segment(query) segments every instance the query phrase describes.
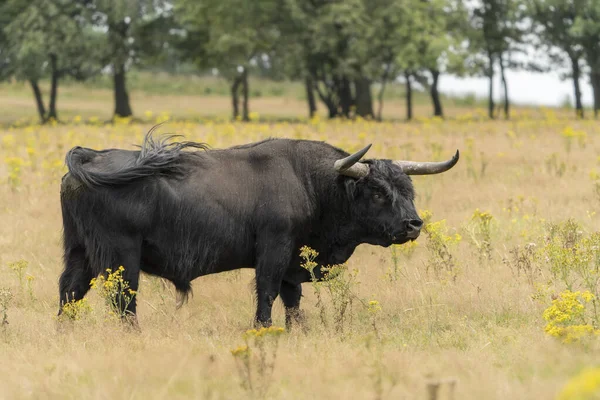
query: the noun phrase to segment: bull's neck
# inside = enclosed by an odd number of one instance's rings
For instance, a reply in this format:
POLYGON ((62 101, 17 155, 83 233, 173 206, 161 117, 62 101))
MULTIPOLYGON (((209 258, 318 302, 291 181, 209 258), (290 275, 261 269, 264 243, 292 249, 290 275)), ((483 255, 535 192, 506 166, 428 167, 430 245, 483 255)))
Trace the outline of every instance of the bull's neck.
POLYGON ((353 214, 351 201, 346 192, 343 181, 336 179, 330 186, 329 194, 328 198, 321 202, 318 248, 321 257, 321 263, 328 264, 340 264, 346 262, 360 243, 361 232, 356 220, 356 216, 353 214))

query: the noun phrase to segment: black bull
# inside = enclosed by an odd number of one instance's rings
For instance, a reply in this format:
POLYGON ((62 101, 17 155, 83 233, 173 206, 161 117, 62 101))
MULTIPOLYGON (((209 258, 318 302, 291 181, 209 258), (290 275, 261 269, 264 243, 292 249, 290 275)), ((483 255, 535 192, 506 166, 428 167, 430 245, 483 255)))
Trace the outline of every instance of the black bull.
MULTIPOLYGON (((319 252, 317 261, 321 266, 344 263, 361 242, 384 247, 417 239, 422 223, 414 207, 414 190, 409 174, 438 174, 451 168, 458 162, 458 153, 449 161, 424 163, 407 161, 369 160, 360 161, 371 145, 352 155, 322 142, 302 140, 272 139, 226 149, 208 150, 205 145, 191 142, 172 143, 166 139, 156 142, 149 133, 139 151, 112 149, 100 151, 78 147, 69 151, 66 160, 69 171, 62 179, 61 196, 64 236, 64 270, 59 281, 61 306, 68 301, 82 299, 90 287, 90 280, 106 270, 124 266, 124 278, 137 292, 140 271, 165 278, 173 282, 182 299, 187 297, 192 281, 199 276, 241 268, 255 268, 257 300, 256 323, 266 325, 271 323, 272 304, 279 294, 285 306, 287 326, 298 317, 302 283, 310 280, 309 273, 300 266, 299 248, 305 244, 319 252), (202 150, 184 151, 188 147, 202 150)), ((122 311, 135 315, 135 299, 122 311)))

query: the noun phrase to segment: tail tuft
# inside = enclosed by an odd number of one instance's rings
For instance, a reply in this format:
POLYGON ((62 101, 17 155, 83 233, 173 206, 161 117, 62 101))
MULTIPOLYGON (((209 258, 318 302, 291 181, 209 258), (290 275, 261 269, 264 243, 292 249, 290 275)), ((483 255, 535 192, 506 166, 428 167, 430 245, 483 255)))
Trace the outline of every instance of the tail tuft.
POLYGON ((194 295, 193 294, 190 282, 183 282, 179 281, 174 283, 177 291, 176 298, 176 309, 180 309, 182 306, 188 302, 189 296, 190 294, 194 295))
POLYGON ((98 151, 77 146, 72 149, 67 153, 65 161, 71 175, 90 188, 96 187, 117 186, 150 176, 180 176, 183 172, 183 167, 181 162, 181 155, 184 149, 189 148, 208 150, 208 144, 187 141, 183 142, 170 142, 171 139, 181 135, 165 135, 159 140, 155 140, 152 135, 157 127, 153 127, 146 135, 138 155, 129 162, 122 162, 122 165, 108 165, 109 170, 102 170, 102 166, 93 170, 84 167, 86 163, 91 162, 96 156, 110 152, 111 150, 98 151))

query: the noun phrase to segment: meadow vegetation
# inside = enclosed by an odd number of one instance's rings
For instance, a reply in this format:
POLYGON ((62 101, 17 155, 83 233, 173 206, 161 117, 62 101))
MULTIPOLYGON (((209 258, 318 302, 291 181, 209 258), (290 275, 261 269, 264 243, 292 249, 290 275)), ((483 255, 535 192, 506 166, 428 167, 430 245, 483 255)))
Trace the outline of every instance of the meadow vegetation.
MULTIPOLYGON (((410 123, 312 119, 295 122, 263 120, 259 107, 249 124, 205 117, 177 118, 158 102, 137 122, 122 118, 109 125, 88 110, 42 126, 20 121, 0 129, 0 398, 106 399, 179 398, 233 399, 238 398, 358 398, 362 399, 433 398, 481 399, 592 398, 600 386, 598 363, 600 352, 600 125, 592 120, 576 120, 558 110, 516 110, 511 121, 487 121, 484 110, 452 109, 448 120, 419 118, 410 123), (361 245, 346 265, 330 267, 327 281, 304 284, 304 327, 283 332, 284 312, 279 300, 274 307, 274 328, 253 330, 254 299, 251 270, 235 271, 196 279, 189 303, 176 311, 175 290, 169 282, 143 274, 138 294, 129 290, 118 271, 98 280, 84 301, 69 303, 60 319, 56 317, 58 304, 57 281, 62 267, 59 192, 66 151, 76 144, 99 149, 113 147, 132 148, 155 123, 168 121, 160 129, 219 148, 274 136, 323 140, 352 152, 372 142, 370 157, 442 161, 461 149, 461 162, 447 174, 413 177, 417 193, 416 205, 426 225, 418 242, 387 248, 361 245), (115 315, 115 302, 137 297, 140 331, 124 328, 115 315)), ((314 253, 304 248, 305 268, 314 267, 314 253)), ((305 114, 296 106, 295 115, 305 114)))

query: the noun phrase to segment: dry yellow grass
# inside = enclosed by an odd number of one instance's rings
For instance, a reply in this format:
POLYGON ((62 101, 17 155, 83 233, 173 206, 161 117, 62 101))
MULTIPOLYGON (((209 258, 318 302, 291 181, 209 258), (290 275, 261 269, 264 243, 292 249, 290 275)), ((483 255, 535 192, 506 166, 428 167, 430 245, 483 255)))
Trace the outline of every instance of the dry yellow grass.
MULTIPOLYGON (((439 159, 449 157, 459 147, 463 158, 452 171, 438 176, 414 177, 418 209, 433 211, 433 220, 446 219, 450 232, 463 235, 453 252, 458 268, 456 282, 426 272, 427 238, 423 234, 411 260, 401 255, 399 279, 392 282, 385 276, 393 266, 390 249, 361 245, 347 265, 359 269, 359 284, 353 289, 358 298, 380 301, 376 324, 381 340, 378 352, 367 348, 365 338, 373 332, 370 312, 357 301, 353 302, 349 328, 343 336, 321 326, 310 283, 304 285, 303 309, 307 311, 309 332, 293 331, 280 337, 276 365, 267 397, 291 399, 318 398, 378 399, 375 366, 380 366, 384 399, 425 398, 428 379, 456 379, 456 399, 545 399, 554 397, 575 373, 598 362, 600 347, 597 340, 584 345, 566 345, 545 334, 542 312, 550 304, 531 299, 536 289, 502 261, 513 246, 527 244, 543 232, 544 222, 574 218, 590 231, 597 229, 600 203, 589 172, 600 167, 600 127, 596 122, 558 119, 549 112, 541 120, 518 117, 512 122, 478 122, 468 116, 451 121, 426 120, 414 123, 314 122, 304 124, 168 123, 160 130, 184 134, 186 139, 206 142, 217 148, 273 136, 324 140, 351 151, 372 142, 371 157, 388 158, 439 159), (492 233, 493 260, 481 262, 464 229, 476 209, 489 211, 495 218, 492 233)), ((57 329, 57 282, 61 269, 59 186, 65 152, 76 144, 95 148, 126 147, 139 143, 151 124, 102 126, 74 124, 12 128, 0 132, 0 288, 10 288, 14 297, 8 309, 8 324, 0 335, 0 398, 125 399, 162 398, 247 398, 231 350, 243 344, 242 333, 251 326, 254 310, 251 270, 198 278, 193 284, 194 295, 188 304, 176 312, 173 290, 153 277, 143 276, 138 301, 141 333, 129 332, 106 317, 101 300, 94 291, 87 295, 94 312, 80 320, 57 329), (22 259, 29 261, 33 299, 7 264, 22 259)), ((274 310, 274 324, 283 325, 283 308, 278 301, 274 310)), ((551 276, 544 270, 535 280, 545 284, 551 276)), ((446 388, 442 386, 439 399, 444 399, 446 388)))

